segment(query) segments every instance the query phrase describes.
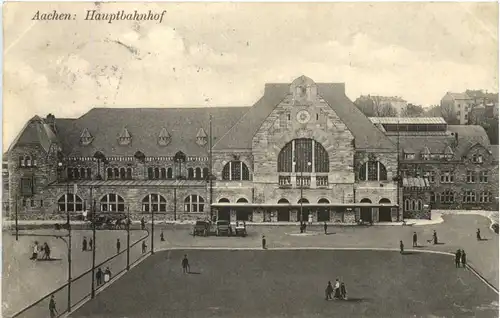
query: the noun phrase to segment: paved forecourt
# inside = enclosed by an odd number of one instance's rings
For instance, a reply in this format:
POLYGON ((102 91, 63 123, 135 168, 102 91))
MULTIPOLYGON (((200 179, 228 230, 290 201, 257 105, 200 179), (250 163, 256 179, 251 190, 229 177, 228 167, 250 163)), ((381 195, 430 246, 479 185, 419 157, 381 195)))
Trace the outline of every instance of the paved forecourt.
POLYGON ((318 250, 184 250, 183 249, 159 252, 149 257, 72 314, 71 317, 127 317, 131 318, 162 317, 202 318, 211 317, 333 317, 432 317, 496 317, 498 295, 468 270, 455 268, 451 256, 446 255, 416 252, 404 255, 391 251, 318 250), (326 301, 324 292, 328 281, 334 282, 337 278, 346 283, 348 301, 326 301), (181 261, 184 254, 188 255, 193 274, 182 274, 181 261))
MULTIPOLYGON (((37 301, 54 290, 67 283, 67 246, 62 240, 52 237, 46 237, 20 236, 18 242, 9 231, 5 231, 2 235, 3 260, 2 287, 2 311, 4 315, 9 316, 21 310, 27 306, 37 301), (51 248, 51 258, 56 259, 51 261, 30 261, 34 241, 38 241, 40 245, 47 242, 51 248)), ((74 278, 92 268, 92 251, 82 252, 82 240, 85 235, 88 239, 92 237, 92 231, 74 230, 72 234, 72 277, 74 278)), ((96 254, 96 264, 100 263, 106 259, 116 254, 116 239, 120 238, 122 250, 126 249, 127 241, 127 232, 122 230, 112 231, 104 231, 98 230, 96 234, 97 245, 96 254)), ((72 294, 75 301, 79 295, 89 290, 91 283, 90 278, 74 284, 72 294)), ((67 231, 41 230, 23 231, 19 233, 54 234, 58 233, 64 235, 67 231)), ((130 233, 132 244, 148 234, 144 231, 137 230, 130 233)), ((61 296, 58 302, 59 311, 66 308, 66 296, 61 296)), ((140 254, 140 247, 131 250, 131 259, 136 260, 140 254)), ((114 262, 126 262, 126 257, 121 256, 114 262)), ((41 305, 44 309, 48 309, 48 303, 41 305)))

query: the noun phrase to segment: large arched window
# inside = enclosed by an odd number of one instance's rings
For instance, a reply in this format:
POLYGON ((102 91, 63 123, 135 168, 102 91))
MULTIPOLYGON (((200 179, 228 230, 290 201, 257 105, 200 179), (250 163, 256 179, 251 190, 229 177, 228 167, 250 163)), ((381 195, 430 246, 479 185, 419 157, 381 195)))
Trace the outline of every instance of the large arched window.
POLYGON ((301 203, 305 204, 304 203, 308 204, 309 202, 309 200, 305 198, 300 198, 302 199, 299 199, 297 203, 299 204, 301 203))
POLYGON ((207 168, 203 168, 203 178, 206 178, 209 174, 209 169, 207 168))
POLYGON ((113 169, 114 179, 118 179, 120 174, 119 171, 119 167, 118 169, 117 167, 113 169))
POLYGON ((322 198, 318 200, 318 204, 328 204, 330 203, 328 199, 324 198, 322 198))
POLYGON ((387 171, 384 165, 378 161, 368 161, 361 166, 359 172, 359 180, 364 181, 380 181, 387 180, 387 171))
POLYGON ((248 200, 244 198, 239 198, 236 203, 248 203, 248 200))
POLYGON ((408 199, 406 199, 404 203, 404 210, 406 211, 410 211, 410 200, 408 199))
POLYGON ((363 198, 360 202, 361 203, 372 203, 372 201, 371 200, 367 198, 363 198))
POLYGON ((379 200, 379 204, 390 204, 391 202, 390 200, 386 198, 383 198, 379 200))
POLYGON ((302 139, 295 139, 285 145, 280 152, 278 156, 278 172, 329 172, 329 160, 328 153, 320 143, 312 139, 300 138, 302 139), (310 161, 311 165, 307 165, 310 161), (293 162, 297 163, 294 166, 293 162))
POLYGON ((161 177, 160 175, 161 179, 166 179, 167 175, 166 172, 166 168, 161 168, 160 173, 161 177))
POLYGON ((194 169, 192 168, 188 168, 188 179, 194 179, 194 169))
POLYGON ((173 177, 173 171, 171 167, 170 167, 168 168, 167 169, 167 179, 172 179, 173 177))
POLYGON ((126 179, 126 169, 122 167, 121 169, 120 167, 120 179, 126 179))
POLYGON ((111 168, 107 168, 107 178, 109 179, 113 179, 113 169, 111 168))
POLYGON ((74 168, 73 171, 73 175, 74 179, 80 179, 80 175, 79 172, 80 172, 78 168, 74 168))
POLYGON ((101 207, 101 211, 106 212, 121 212, 125 211, 125 204, 124 200, 121 196, 111 193, 113 194, 108 194, 102 197, 100 201, 101 207))
POLYGON ((166 212, 166 199, 162 196, 158 194, 151 194, 147 196, 142 200, 142 211, 145 212, 166 212))
POLYGON ((130 168, 127 168, 127 179, 131 180, 132 178, 132 168, 128 167, 130 168))
POLYGON ((278 203, 279 204, 289 204, 289 201, 287 199, 283 198, 279 200, 278 203))
POLYGON ((83 211, 85 207, 84 208, 83 200, 77 195, 72 194, 71 192, 60 197, 58 201, 58 207, 60 212, 65 212, 67 211, 72 212, 83 211))
POLYGON ((217 202, 222 203, 230 203, 229 199, 225 198, 222 198, 217 202))
POLYGON ((445 191, 441 193, 440 197, 440 201, 441 203, 450 204, 454 202, 455 200, 455 193, 450 190, 445 190, 445 191))
POLYGON ((223 169, 222 175, 222 179, 225 180, 249 180, 249 172, 248 168, 245 163, 241 162, 243 161, 238 161, 234 160, 236 161, 231 161, 226 164, 223 169))
POLYGON ((202 172, 201 168, 197 167, 195 170, 195 179, 202 179, 202 172))
POLYGON ((201 196, 197 195, 191 195, 187 197, 186 197, 184 201, 185 205, 185 212, 203 212, 204 208, 204 200, 201 196))

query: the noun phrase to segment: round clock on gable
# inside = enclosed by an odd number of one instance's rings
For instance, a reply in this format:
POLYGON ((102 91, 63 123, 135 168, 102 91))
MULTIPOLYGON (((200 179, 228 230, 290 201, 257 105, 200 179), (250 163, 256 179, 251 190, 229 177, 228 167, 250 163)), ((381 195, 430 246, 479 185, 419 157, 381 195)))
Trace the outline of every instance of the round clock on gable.
POLYGON ((302 124, 308 123, 311 117, 309 113, 305 110, 302 110, 297 113, 297 121, 302 124))

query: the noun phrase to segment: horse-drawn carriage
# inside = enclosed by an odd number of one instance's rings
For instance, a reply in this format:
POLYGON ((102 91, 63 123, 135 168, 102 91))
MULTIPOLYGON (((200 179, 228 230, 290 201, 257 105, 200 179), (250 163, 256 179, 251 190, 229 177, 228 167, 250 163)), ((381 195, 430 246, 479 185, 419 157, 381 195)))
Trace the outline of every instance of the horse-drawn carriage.
POLYGON ((130 220, 127 218, 126 214, 122 213, 110 212, 112 213, 105 213, 97 214, 94 219, 91 216, 89 223, 91 227, 95 224, 96 229, 111 230, 123 230, 127 228, 127 223, 130 224, 130 220))

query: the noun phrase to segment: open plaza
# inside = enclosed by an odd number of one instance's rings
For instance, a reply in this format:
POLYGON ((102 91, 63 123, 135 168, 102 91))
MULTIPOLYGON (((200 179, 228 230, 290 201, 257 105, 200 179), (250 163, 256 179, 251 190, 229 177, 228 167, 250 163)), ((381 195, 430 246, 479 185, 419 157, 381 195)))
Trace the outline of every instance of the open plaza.
MULTIPOLYGON (((95 298, 80 299, 87 295, 91 284, 91 276, 87 275, 74 284, 72 291, 73 305, 71 317, 280 317, 328 317, 332 315, 347 317, 498 317, 498 235, 490 229, 491 220, 481 215, 469 214, 446 214, 441 216, 436 213, 436 218, 443 218, 443 223, 431 222, 427 225, 329 226, 327 236, 320 222, 308 227, 307 232, 301 235, 297 225, 248 225, 248 237, 193 237, 191 224, 156 224, 153 238, 156 254, 145 257, 123 275, 117 275, 111 283, 98 291, 95 298), (338 278, 347 285, 348 300, 325 301, 324 293, 328 280, 333 282, 338 278), (455 268, 453 256, 445 253, 454 253, 458 248, 467 252, 467 262, 473 269, 455 268), (181 261, 185 253, 189 259, 192 274, 182 274, 181 261), (427 243, 435 229, 438 234, 440 244, 427 243), (412 248, 412 236, 416 231, 420 247, 412 248), (399 240, 404 242, 407 252, 401 256, 399 249, 399 240), (477 242, 475 234, 479 227, 484 240, 477 242), (263 234, 267 241, 267 251, 260 248, 263 234), (164 242, 159 238, 164 233, 164 242)), ((10 232, 3 232, 4 252, 14 257, 4 260, 4 273, 3 290, 9 290, 9 295, 4 296, 3 310, 7 317, 36 301, 64 284, 67 271, 64 243, 51 238, 55 262, 29 261, 32 241, 37 238, 21 236, 18 242, 10 232)), ((73 230, 73 267, 73 278, 91 268, 91 253, 81 251, 82 238, 91 236, 90 230, 73 230)), ((97 248, 98 262, 116 254, 115 242, 118 237, 126 245, 126 230, 102 230, 97 232, 97 248)), ((48 297, 28 313, 18 317, 48 317, 48 297)), ((58 291, 55 295, 58 312, 65 313, 67 293, 58 291)), ((135 242, 152 232, 148 223, 147 231, 131 230, 131 241, 135 242)), ((113 274, 124 267, 126 260, 122 256, 109 264, 113 274)), ((131 253, 134 260, 140 258, 141 250, 135 247, 131 253)), ((31 233, 46 233, 51 230, 35 230, 31 233)), ((148 250, 151 242, 147 236, 148 250)))

